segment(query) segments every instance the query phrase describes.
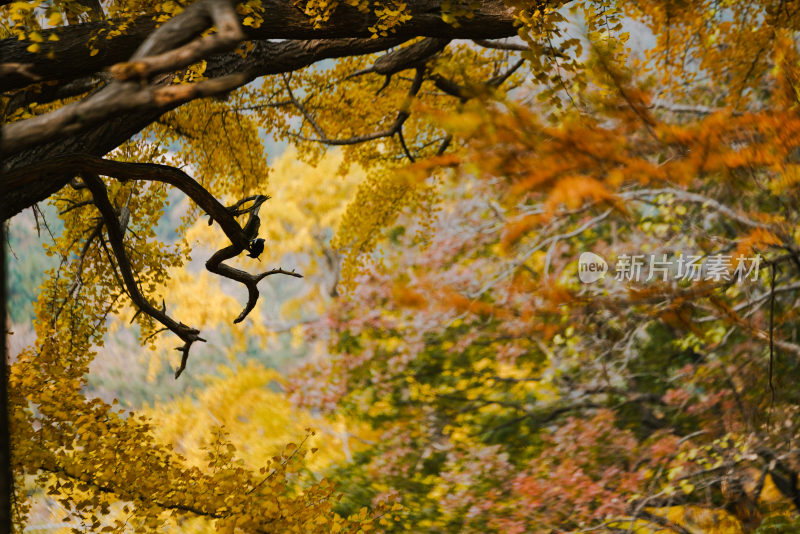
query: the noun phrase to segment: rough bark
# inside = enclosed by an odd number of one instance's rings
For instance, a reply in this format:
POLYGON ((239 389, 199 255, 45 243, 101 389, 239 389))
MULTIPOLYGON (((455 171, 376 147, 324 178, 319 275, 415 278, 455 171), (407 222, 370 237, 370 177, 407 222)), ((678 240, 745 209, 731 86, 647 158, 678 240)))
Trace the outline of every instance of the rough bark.
MULTIPOLYGON (((7 173, 41 161, 76 153, 101 156, 118 146, 166 112, 196 98, 228 91, 262 76, 291 72, 321 60, 384 51, 415 37, 425 35, 441 39, 458 37, 489 38, 514 35, 515 31, 510 11, 501 1, 483 0, 472 18, 455 28, 443 22, 439 2, 410 1, 413 17, 390 37, 372 39, 368 29, 375 17, 342 5, 327 24, 314 29, 306 16, 289 1, 266 1, 265 23, 258 29, 243 27, 246 39, 255 39, 253 51, 244 58, 233 52, 209 56, 206 73, 207 82, 184 86, 170 86, 166 75, 162 81, 115 81, 97 94, 87 97, 76 105, 77 110, 62 113, 58 121, 43 120, 26 129, 17 123, 3 130, 26 133, 27 141, 15 135, 5 148, 3 170, 7 173), (267 40, 278 38, 292 39, 278 42, 267 40)), ((210 12, 197 9, 198 16, 185 15, 179 23, 171 21, 170 31, 165 30, 166 24, 157 31, 150 17, 141 17, 120 37, 98 42, 99 53, 92 57, 86 44, 90 35, 111 22, 94 22, 56 29, 60 40, 53 42, 56 61, 25 51, 25 43, 14 39, 0 40, 0 56, 9 64, 27 65, 25 73, 5 73, 0 85, 5 90, 29 86, 32 74, 43 80, 58 80, 60 84, 47 90, 52 93, 108 75, 107 68, 130 59, 129 65, 144 58, 163 57, 181 46, 185 50, 201 41, 195 38, 211 23, 210 12)), ((0 219, 6 219, 55 193, 73 177, 69 172, 53 167, 21 189, 3 178, 0 182, 0 219)), ((131 70, 120 67, 115 73, 129 79, 131 70)), ((159 72, 164 70, 164 63, 153 60, 147 69, 157 64, 159 72)))
MULTIPOLYGON (((0 209, 0 219, 6 219, 34 204, 45 199, 66 185, 73 176, 67 170, 50 166, 35 179, 31 179, 24 187, 16 187, 7 178, 12 171, 50 159, 77 153, 102 156, 118 146, 166 112, 184 102, 176 100, 166 104, 153 106, 144 110, 120 114, 90 130, 73 135, 67 135, 60 139, 17 154, 7 155, 4 163, 5 173, 0 182, 0 196, 3 200, 0 209)), ((287 41, 276 43, 265 41, 258 42, 254 51, 246 60, 235 54, 215 57, 210 60, 206 73, 210 79, 240 72, 246 72, 246 83, 260 76, 293 71, 325 59, 378 52, 399 44, 402 40, 395 38, 384 39, 346 39, 307 41, 287 41)))
MULTIPOLYGON (((53 50, 55 59, 48 59, 41 53, 34 54, 26 50, 28 43, 14 39, 0 40, 0 56, 5 64, 31 65, 27 72, 6 72, 0 83, 0 92, 25 87, 31 83, 31 74, 42 80, 70 80, 90 75, 110 65, 127 60, 154 30, 155 24, 150 16, 143 16, 136 19, 122 35, 109 40, 102 39, 96 44, 100 52, 92 56, 87 45, 89 38, 101 29, 109 29, 115 21, 104 21, 65 27, 55 30, 60 40, 48 45, 47 51, 53 50)), ((272 39, 303 40, 371 38, 369 27, 378 22, 372 13, 365 14, 350 6, 340 5, 329 21, 318 28, 314 28, 308 17, 289 0, 265 0, 264 23, 258 28, 243 27, 246 39, 255 41, 272 39)), ((409 0, 408 5, 413 18, 393 32, 392 37, 407 39, 419 36, 446 38, 489 39, 516 35, 512 14, 501 0, 480 0, 472 18, 463 20, 458 27, 443 22, 441 15, 441 1, 409 0)), ((204 20, 194 20, 183 29, 188 36, 195 26, 203 25, 204 20)), ((49 32, 43 32, 46 43, 49 36, 49 32)))

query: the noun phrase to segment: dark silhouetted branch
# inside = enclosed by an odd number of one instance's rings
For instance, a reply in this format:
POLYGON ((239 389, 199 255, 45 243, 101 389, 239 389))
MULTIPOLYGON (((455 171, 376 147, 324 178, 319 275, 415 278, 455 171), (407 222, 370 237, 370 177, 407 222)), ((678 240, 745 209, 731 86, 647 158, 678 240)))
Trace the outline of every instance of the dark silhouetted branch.
POLYGON ((185 343, 176 349, 183 353, 180 367, 176 373, 176 379, 185 367, 191 345, 196 341, 205 341, 199 334, 198 330, 176 321, 164 312, 151 305, 140 291, 138 285, 135 280, 129 259, 125 250, 122 231, 115 211, 110 201, 104 184, 98 175, 90 172, 83 172, 82 177, 92 194, 103 219, 114 256, 129 296, 136 306, 146 314, 159 322, 179 337, 185 343))
MULTIPOLYGON (((195 341, 204 341, 199 335, 199 331, 175 320, 168 316, 163 305, 160 310, 148 302, 141 292, 135 279, 124 245, 124 229, 121 225, 120 216, 111 204, 105 186, 98 175, 109 176, 121 181, 135 180, 156 181, 170 184, 178 188, 193 200, 223 229, 232 244, 214 253, 206 264, 209 271, 242 283, 248 290, 248 300, 243 310, 234 322, 242 322, 255 306, 259 296, 257 285, 264 277, 280 274, 301 278, 299 273, 278 268, 254 275, 227 265, 223 261, 236 257, 249 247, 250 241, 257 235, 260 224, 258 213, 261 206, 269 197, 260 194, 246 198, 229 207, 225 207, 197 182, 179 169, 163 165, 119 162, 83 155, 75 155, 55 160, 80 175, 92 194, 108 233, 108 239, 121 280, 118 280, 139 310, 161 323, 185 342, 178 350, 182 353, 181 363, 176 372, 176 379, 185 368, 190 348, 195 341), (239 224, 235 216, 250 215, 244 227, 239 224)), ((11 178, 24 183, 26 176, 18 173, 11 178)), ((53 159, 45 164, 53 164, 53 159)))

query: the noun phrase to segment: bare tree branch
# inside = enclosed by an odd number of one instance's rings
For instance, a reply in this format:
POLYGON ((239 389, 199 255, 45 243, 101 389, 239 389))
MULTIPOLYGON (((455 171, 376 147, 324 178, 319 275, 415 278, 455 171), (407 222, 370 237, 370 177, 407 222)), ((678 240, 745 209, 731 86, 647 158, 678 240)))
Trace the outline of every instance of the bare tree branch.
POLYGON ((278 268, 254 275, 221 263, 235 257, 248 248, 251 240, 256 236, 260 225, 258 210, 269 197, 258 195, 246 198, 229 207, 224 206, 196 181, 179 169, 165 165, 118 162, 86 155, 76 154, 44 162, 37 167, 29 167, 11 174, 10 181, 21 188, 35 174, 55 165, 61 167, 63 171, 81 175, 92 195, 105 224, 116 264, 119 269, 121 278, 120 283, 140 310, 157 320, 183 340, 185 344, 177 349, 182 353, 181 363, 176 373, 176 379, 185 368, 190 348, 194 341, 204 341, 199 335, 199 331, 176 321, 167 315, 164 308, 160 310, 151 305, 141 293, 132 272, 123 241, 123 230, 119 217, 110 202, 105 187, 99 175, 109 176, 121 181, 135 180, 154 181, 170 184, 181 190, 218 223, 230 241, 230 245, 216 252, 206 263, 207 270, 241 283, 248 288, 248 300, 243 310, 234 322, 242 322, 256 305, 259 295, 257 284, 269 275, 280 274, 301 278, 299 273, 278 268), (246 214, 250 216, 243 228, 234 218, 246 214), (243 207, 246 202, 252 202, 249 206, 243 207))
MULTIPOLYGON (((227 265, 221 262, 239 255, 243 249, 234 244, 217 251, 206 263, 206 267, 209 271, 239 282, 246 286, 248 290, 248 300, 242 312, 233 322, 238 323, 243 321, 256 305, 259 295, 257 285, 263 278, 276 274, 283 274, 295 277, 302 278, 300 274, 293 271, 287 271, 280 268, 270 270, 258 275, 252 275, 246 272, 227 265)), ((242 214, 249 213, 249 218, 241 232, 250 239, 257 235, 260 224, 258 213, 259 207, 270 197, 259 195, 241 201, 227 209, 230 214, 242 214), (252 205, 246 209, 242 209, 241 205, 247 201, 253 201, 252 205)))
POLYGON ((241 251, 237 252, 235 246, 230 246, 217 251, 206 263, 206 267, 209 271, 239 282, 246 286, 248 290, 248 300, 244 308, 238 317, 234 319, 234 323, 239 323, 245 319, 255 306, 259 297, 259 292, 256 285, 264 278, 276 274, 282 274, 302 279, 302 275, 293 271, 288 271, 281 268, 273 269, 262 273, 258 275, 252 275, 244 271, 229 266, 221 262, 239 255, 241 251))
POLYGON ((134 277, 130 262, 124 247, 123 236, 115 211, 110 201, 104 184, 98 175, 85 171, 82 176, 93 196, 104 221, 111 246, 125 286, 131 299, 139 309, 162 324, 180 338, 185 343, 177 349, 182 353, 181 367, 176 373, 176 379, 184 368, 191 345, 196 341, 206 341, 199 336, 199 331, 173 319, 162 310, 156 308, 150 304, 140 291, 134 277))

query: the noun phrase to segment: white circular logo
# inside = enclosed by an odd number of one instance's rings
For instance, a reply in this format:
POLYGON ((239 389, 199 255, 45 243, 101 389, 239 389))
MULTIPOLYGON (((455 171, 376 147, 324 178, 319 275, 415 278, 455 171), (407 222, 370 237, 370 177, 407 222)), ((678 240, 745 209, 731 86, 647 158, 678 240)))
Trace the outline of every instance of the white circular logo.
POLYGON ((586 283, 593 283, 603 278, 608 270, 608 264, 602 257, 592 252, 584 252, 579 256, 578 269, 578 275, 581 282, 586 283))

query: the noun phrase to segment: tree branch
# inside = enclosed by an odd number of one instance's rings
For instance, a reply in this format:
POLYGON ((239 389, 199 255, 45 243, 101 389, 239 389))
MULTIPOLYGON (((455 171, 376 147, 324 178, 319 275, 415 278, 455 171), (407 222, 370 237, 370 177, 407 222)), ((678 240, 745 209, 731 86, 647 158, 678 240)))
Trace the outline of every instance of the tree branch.
MULTIPOLYGON (((55 193, 74 177, 68 173, 59 173, 57 167, 51 168, 48 173, 31 180, 25 188, 15 188, 6 182, 7 172, 33 165, 40 165, 42 161, 62 155, 71 155, 75 153, 88 153, 97 156, 103 155, 110 151, 156 119, 160 114, 176 107, 184 100, 173 98, 159 106, 152 106, 124 112, 82 134, 60 135, 54 141, 14 154, 6 154, 3 162, 6 173, 0 173, 0 198, 5 199, 0 205, 0 219, 6 219, 55 193)), ((233 73, 245 74, 239 81, 248 82, 260 76, 294 71, 324 59, 367 54, 384 50, 402 43, 403 39, 391 37, 378 39, 347 39, 311 41, 256 42, 254 51, 246 58, 233 54, 214 56, 208 60, 207 76, 217 78, 233 73)), ((182 86, 198 92, 206 87, 182 86)), ((123 82, 135 85, 133 93, 141 87, 131 82, 123 82)), ((166 92, 175 90, 165 87, 166 92)))
MULTIPOLYGON (((110 20, 67 26, 39 32, 47 43, 47 52, 53 52, 52 60, 43 54, 27 51, 29 42, 11 38, 0 41, 0 56, 5 60, 0 69, 5 75, 0 78, 0 91, 6 92, 28 86, 32 81, 67 80, 91 75, 119 62, 127 61, 155 30, 156 24, 151 15, 144 15, 130 22, 122 34, 112 39, 99 39, 96 43, 97 51, 93 56, 85 43, 102 30, 105 34, 117 28, 119 21, 110 20), (53 33, 60 39, 54 42, 48 40, 53 33)), ((243 27, 245 39, 254 41, 289 40, 370 39, 373 35, 368 28, 375 26, 378 21, 374 13, 364 13, 342 2, 328 21, 315 26, 312 20, 292 2, 284 0, 262 0, 266 15, 259 28, 243 27)), ((405 3, 412 18, 393 30, 392 37, 403 41, 420 36, 449 39, 498 38, 516 36, 513 11, 500 0, 477 0, 471 19, 465 19, 456 28, 442 20, 441 1, 409 0, 405 3)), ((187 42, 186 36, 178 33, 167 49, 146 48, 146 56, 153 56, 187 42)))
POLYGON ((117 64, 111 67, 111 75, 120 80, 127 80, 133 78, 145 79, 159 73, 167 72, 186 67, 213 54, 230 50, 245 38, 232 2, 228 0, 202 0, 188 7, 186 11, 171 19, 152 33, 133 56, 131 62, 117 64), (193 41, 185 45, 157 55, 152 55, 153 51, 169 46, 174 42, 184 39, 186 35, 196 35, 200 26, 192 18, 207 18, 207 27, 213 25, 218 32, 193 41))
POLYGON ((4 186, 10 189, 24 189, 36 181, 62 175, 73 176, 87 172, 108 176, 123 181, 133 180, 154 181, 169 184, 179 189, 215 220, 219 223, 229 240, 243 250, 247 247, 249 240, 231 213, 205 188, 183 171, 174 167, 159 164, 122 162, 105 159, 86 154, 70 154, 48 160, 7 173, 3 178, 4 186))
POLYGON ((493 77, 485 82, 467 86, 463 86, 441 75, 436 74, 431 77, 436 87, 445 93, 460 99, 464 102, 473 98, 480 96, 482 91, 498 88, 505 81, 524 64, 525 59, 521 58, 516 63, 503 73, 493 77))
MULTIPOLYGON (((117 115, 122 111, 156 109, 165 106, 183 103, 198 97, 210 96, 229 91, 246 83, 248 79, 243 72, 193 84, 163 86, 168 77, 153 85, 143 85, 132 81, 112 83, 95 94, 81 101, 65 105, 55 111, 3 126, 2 152, 13 153, 46 142, 62 135, 80 131, 117 115)), ((232 4, 228 1, 200 0, 156 30, 142 45, 133 56, 133 62, 116 65, 110 70, 117 79, 148 78, 154 74, 178 69, 187 66, 213 54, 231 49, 244 38, 232 4), (170 47, 186 37, 192 38, 212 25, 217 25, 217 33, 193 41, 186 45, 158 55, 148 55, 156 51, 170 47)))
POLYGON ((393 50, 378 58, 371 67, 353 73, 347 78, 352 78, 365 74, 374 73, 386 76, 386 81, 380 91, 388 85, 392 75, 407 69, 423 66, 428 59, 442 51, 450 41, 449 39, 433 38, 427 38, 411 45, 393 50))
POLYGON ((185 367, 191 345, 196 341, 206 341, 199 336, 199 330, 190 327, 171 318, 164 311, 153 307, 141 293, 134 278, 131 266, 125 250, 122 231, 114 209, 108 197, 105 186, 98 175, 90 172, 84 172, 81 176, 95 199, 95 203, 103 218, 107 231, 109 240, 124 283, 130 297, 140 310, 159 322, 179 337, 185 343, 178 349, 182 354, 181 366, 176 373, 176 379, 185 367))
MULTIPOLYGON (((280 268, 270 270, 258 275, 252 275, 246 272, 227 265, 221 262, 237 256, 244 250, 235 244, 219 250, 206 262, 206 267, 209 271, 241 283, 248 289, 248 300, 242 312, 233 322, 238 323, 243 321, 255 306, 260 294, 256 286, 263 278, 276 274, 283 274, 295 277, 302 278, 300 274, 293 271, 287 271, 280 268)), ((249 240, 257 235, 260 224, 258 213, 260 206, 270 197, 259 195, 238 202, 234 205, 226 208, 229 213, 240 215, 248 213, 249 217, 242 231, 249 240), (242 204, 252 200, 253 204, 246 209, 241 208, 242 204)))
POLYGON ((495 41, 491 41, 484 39, 473 39, 473 42, 481 47, 495 49, 511 51, 516 51, 529 52, 532 50, 527 45, 514 43, 495 41))
POLYGON ((248 290, 248 300, 243 310, 234 322, 242 322, 255 306, 259 296, 257 283, 268 276, 279 274, 302 278, 299 273, 278 268, 254 275, 221 263, 237 256, 249 247, 250 240, 257 235, 260 224, 258 213, 260 207, 269 197, 262 195, 248 197, 230 207, 225 207, 196 181, 179 169, 164 165, 120 162, 78 154, 44 162, 37 168, 26 168, 24 173, 18 171, 11 176, 11 181, 21 187, 31 178, 30 173, 45 172, 52 166, 60 166, 66 172, 80 174, 92 194, 95 204, 102 215, 116 263, 121 274, 121 283, 126 289, 131 299, 140 310, 161 323, 184 341, 184 345, 176 349, 182 352, 181 364, 176 372, 176 379, 185 368, 190 348, 194 341, 204 341, 199 335, 199 331, 176 321, 167 315, 164 309, 159 310, 150 304, 138 289, 124 245, 123 233, 118 216, 110 202, 105 186, 98 175, 104 175, 123 181, 134 180, 157 181, 175 186, 188 196, 215 221, 219 224, 232 244, 214 253, 205 265, 209 271, 242 283, 248 290), (236 220, 235 216, 250 215, 243 228, 236 220), (241 207, 247 202, 253 202, 249 207, 241 207))
POLYGON ((291 101, 316 132, 318 138, 307 138, 300 135, 295 136, 300 140, 320 143, 333 146, 339 146, 352 145, 386 137, 391 137, 401 132, 403 124, 409 117, 410 100, 418 94, 424 80, 424 67, 417 67, 416 75, 408 92, 408 98, 403 108, 399 110, 393 124, 381 131, 339 139, 331 138, 327 135, 310 114, 302 103, 294 97, 286 77, 283 78, 291 101))

